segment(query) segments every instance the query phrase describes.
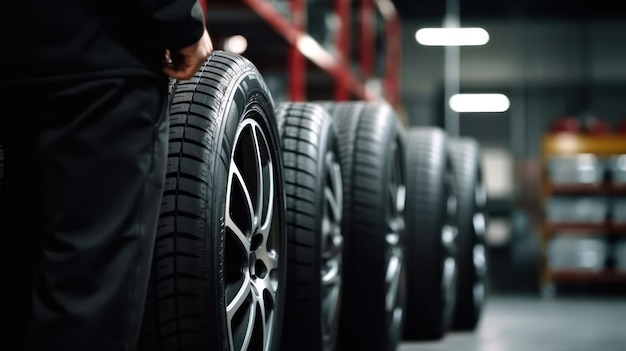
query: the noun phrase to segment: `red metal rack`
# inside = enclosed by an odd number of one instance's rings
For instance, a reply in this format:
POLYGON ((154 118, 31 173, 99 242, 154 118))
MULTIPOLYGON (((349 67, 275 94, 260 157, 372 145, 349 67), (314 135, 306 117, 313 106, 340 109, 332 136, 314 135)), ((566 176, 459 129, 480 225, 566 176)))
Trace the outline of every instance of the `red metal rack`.
POLYGON ((307 32, 307 0, 222 0, 214 1, 200 0, 207 16, 207 26, 217 49, 225 37, 238 34, 249 36, 255 46, 243 54, 251 60, 263 74, 284 74, 286 92, 288 101, 323 100, 364 100, 368 101, 385 100, 395 107, 400 105, 399 87, 401 43, 401 26, 399 17, 391 0, 327 0, 332 4, 333 32, 332 47, 325 46, 307 32), (379 80, 382 89, 369 88, 368 81, 379 80), (384 46, 382 53, 376 46, 384 46), (354 50, 359 54, 354 58, 354 50), (384 67, 377 71, 376 66, 384 67))

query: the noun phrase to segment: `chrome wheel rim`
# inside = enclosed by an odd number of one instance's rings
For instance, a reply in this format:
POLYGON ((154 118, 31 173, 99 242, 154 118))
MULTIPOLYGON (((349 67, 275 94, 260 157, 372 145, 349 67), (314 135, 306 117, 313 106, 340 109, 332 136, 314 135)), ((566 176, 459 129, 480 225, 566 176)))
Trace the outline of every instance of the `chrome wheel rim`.
POLYGON ((475 187, 474 198, 476 211, 473 216, 472 221, 473 231, 476 236, 475 245, 474 244, 472 255, 474 268, 476 273, 476 280, 474 283, 473 289, 474 303, 478 311, 485 300, 485 284, 487 277, 487 267, 486 250, 484 244, 484 239, 486 228, 486 221, 484 211, 487 199, 486 190, 483 183, 481 182, 475 187))
POLYGON ((279 259, 282 260, 282 230, 280 222, 276 189, 277 165, 269 145, 268 136, 252 114, 241 122, 235 135, 228 176, 225 224, 224 273, 228 339, 230 350, 268 350, 273 341, 272 337, 276 322, 277 295, 280 289, 279 278, 284 272, 280 272, 279 259))
POLYGON ((405 226, 404 217, 404 211, 406 192, 405 183, 403 177, 402 157, 397 142, 394 142, 392 146, 392 155, 388 167, 392 170, 391 177, 388 187, 388 207, 386 240, 387 250, 387 261, 385 281, 386 296, 385 307, 389 328, 390 342, 392 346, 399 342, 402 334, 401 327, 403 319, 403 304, 404 266, 403 239, 405 226))
POLYGON ((343 207, 343 195, 341 170, 333 152, 327 152, 324 161, 326 170, 324 192, 324 197, 321 240, 321 270, 322 304, 321 308, 322 314, 322 328, 323 350, 328 351, 334 350, 336 335, 338 327, 341 290, 341 283, 343 248, 343 236, 341 230, 343 207))
POLYGON ((445 221, 441 233, 441 238, 443 249, 442 266, 443 264, 442 289, 442 301, 444 308, 444 312, 446 316, 451 315, 456 293, 456 276, 457 272, 456 257, 456 240, 458 233, 458 229, 456 224, 458 207, 458 201, 454 191, 454 179, 452 174, 446 174, 444 181, 446 205, 445 212, 445 221))

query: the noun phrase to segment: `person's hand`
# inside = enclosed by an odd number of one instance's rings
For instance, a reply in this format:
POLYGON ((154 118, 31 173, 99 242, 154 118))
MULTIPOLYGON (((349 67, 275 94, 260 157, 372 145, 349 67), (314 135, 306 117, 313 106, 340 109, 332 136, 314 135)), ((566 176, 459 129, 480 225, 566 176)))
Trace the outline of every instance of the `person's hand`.
POLYGON ((183 80, 191 79, 204 63, 213 50, 213 45, 206 28, 201 38, 195 43, 179 50, 178 51, 166 53, 166 55, 170 58, 164 62, 163 71, 169 76, 174 79, 183 80))

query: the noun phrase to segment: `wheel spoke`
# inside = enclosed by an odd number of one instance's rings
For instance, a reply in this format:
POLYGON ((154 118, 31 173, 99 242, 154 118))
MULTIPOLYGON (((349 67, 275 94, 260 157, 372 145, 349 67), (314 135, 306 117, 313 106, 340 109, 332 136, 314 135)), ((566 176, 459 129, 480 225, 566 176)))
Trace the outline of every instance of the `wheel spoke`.
MULTIPOLYGON (((233 157, 229 169, 229 175, 227 187, 227 200, 225 212, 225 225, 232 239, 231 243, 232 247, 227 251, 226 264, 231 265, 236 265, 236 262, 246 262, 250 248, 250 244, 248 236, 252 230, 252 222, 254 216, 251 195, 242 172, 233 157)), ((240 276, 243 274, 247 275, 247 273, 242 273, 238 267, 232 267, 228 266, 226 272, 232 272, 233 276, 232 279, 227 281, 233 282, 234 289, 240 289, 240 281, 250 278, 240 276)), ((228 286, 229 291, 233 289, 233 287, 228 286)))
POLYGON ((339 270, 339 263, 332 263, 332 261, 340 260, 343 246, 343 237, 341 231, 341 226, 343 206, 343 192, 340 166, 335 162, 334 153, 328 152, 325 158, 327 172, 325 181, 324 192, 324 203, 322 221, 322 257, 325 262, 324 266, 330 266, 322 272, 323 278, 329 274, 328 279, 332 279, 331 275, 336 273, 332 273, 330 268, 333 264, 337 266, 337 270, 339 270))
POLYGON ((232 218, 229 213, 228 215, 227 213, 225 226, 234 234, 235 241, 242 247, 244 252, 249 252, 250 248, 250 244, 248 239, 244 231, 232 218))
POLYGON ((341 223, 342 217, 343 193, 342 178, 340 167, 336 161, 333 153, 330 152, 326 154, 325 161, 328 171, 328 175, 325 190, 325 197, 331 211, 333 218, 337 223, 341 223))
POLYGON ((274 188, 275 184, 272 161, 269 155, 269 148, 265 136, 259 126, 253 127, 253 143, 255 151, 257 172, 258 172, 258 195, 259 203, 256 215, 259 220, 259 228, 261 232, 268 232, 271 225, 271 221, 273 212, 274 195, 274 188))
POLYGON ((341 210, 340 206, 341 196, 334 192, 330 186, 326 186, 324 190, 325 198, 329 211, 330 220, 335 221, 341 221, 341 210))
MULTIPOLYGON (((335 270, 339 271, 343 248, 343 237, 341 234, 339 229, 336 224, 328 224, 327 226, 332 228, 326 234, 322 235, 322 250, 321 254, 323 261, 323 266, 329 268, 324 268, 322 272, 322 276, 325 277, 329 274, 338 274, 338 272, 334 273, 331 271, 335 270), (338 267, 335 269, 330 269, 334 266, 338 267)), ((331 221, 323 220, 327 223, 331 221)), ((328 279, 330 279, 329 275, 328 279)))
MULTIPOLYGON (((268 349, 268 343, 270 338, 269 334, 273 327, 272 322, 269 317, 268 313, 272 313, 271 312, 273 305, 272 301, 266 301, 266 297, 269 296, 261 292, 264 290, 259 290, 258 300, 257 298, 256 305, 257 305, 255 309, 258 313, 255 314, 255 323, 262 330, 254 332, 262 334, 262 341, 264 349, 268 349), (256 321, 257 318, 260 321, 256 321)), ((274 291, 271 295, 273 297, 275 293, 274 291)))
POLYGON ((456 227, 446 224, 442 228, 441 232, 441 236, 442 244, 444 248, 444 252, 446 253, 446 256, 451 257, 455 255, 456 247, 456 238, 458 234, 458 231, 456 227))
POLYGON ((452 286, 454 276, 456 269, 456 263, 454 259, 450 257, 448 257, 444 259, 443 267, 443 277, 442 281, 443 291, 450 291, 449 287, 452 286))
POLYGON ((227 301, 227 306, 226 306, 228 329, 230 347, 231 351, 236 349, 235 344, 239 344, 240 338, 244 344, 249 337, 248 335, 253 328, 250 322, 253 318, 248 316, 248 320, 240 321, 238 317, 242 315, 249 316, 254 314, 253 304, 250 303, 250 299, 254 299, 252 292, 250 278, 247 274, 244 282, 235 296, 232 301, 227 301), (244 328, 243 333, 241 330, 242 326, 244 328))
POLYGON ((487 195, 486 190, 484 184, 480 183, 478 183, 475 188, 474 192, 475 202, 478 208, 482 208, 486 205, 487 199, 487 195))
POLYGON ((335 260, 325 265, 324 269, 322 273, 322 284, 324 289, 332 289, 341 282, 340 266, 337 260, 335 260))
POLYGON ((406 186, 402 184, 399 184, 397 188, 397 192, 396 201, 395 207, 398 213, 398 214, 402 214, 404 212, 404 208, 406 199, 406 186))
MULTIPOLYGON (((251 341, 253 336, 255 332, 255 328, 256 312, 255 303, 251 303, 244 305, 248 310, 248 319, 243 322, 245 327, 244 330, 243 335, 241 338, 241 346, 238 350, 244 351, 250 348, 251 341)), ((235 341, 232 337, 231 340, 231 350, 236 350, 235 341)), ((251 298, 254 300, 254 297, 251 298)))
POLYGON ((475 213, 472 219, 472 224, 474 229, 474 233, 480 238, 480 237, 484 237, 486 230, 486 222, 484 214, 481 212, 477 212, 479 213, 475 213))
POLYGON ((392 211, 392 215, 394 215, 397 210, 397 188, 395 182, 391 182, 388 186, 389 202, 390 208, 392 211))
POLYGON ((482 279, 486 274, 486 266, 487 260, 486 262, 485 247, 481 244, 476 244, 473 249, 473 263, 475 267, 477 275, 482 283, 482 279))
POLYGON ((227 312, 229 320, 231 320, 234 314, 238 312, 245 304, 248 298, 251 293, 251 280, 248 274, 246 278, 235 296, 232 301, 228 302, 227 308, 227 312))
POLYGON ((322 318, 323 336, 327 339, 329 338, 329 334, 333 333, 333 328, 336 328, 336 324, 338 321, 340 290, 340 277, 336 275, 337 280, 329 281, 323 281, 322 290, 323 288, 322 313, 322 318))
POLYGON ((399 290, 400 280, 401 263, 398 255, 392 255, 387 267, 386 277, 385 279, 388 293, 386 297, 386 303, 387 311, 391 311, 395 308, 397 297, 397 291, 399 290))
POLYGON ((254 214, 254 206, 249 186, 246 182, 240 169, 236 163, 232 162, 231 164, 228 191, 227 197, 229 200, 226 211, 230 217, 233 217, 233 211, 237 211, 237 216, 241 216, 242 207, 245 214, 246 212, 249 225, 251 227, 255 217, 254 214), (241 199, 237 201, 233 199, 234 189, 238 189, 241 199), (235 207, 235 203, 239 205, 244 205, 235 207))

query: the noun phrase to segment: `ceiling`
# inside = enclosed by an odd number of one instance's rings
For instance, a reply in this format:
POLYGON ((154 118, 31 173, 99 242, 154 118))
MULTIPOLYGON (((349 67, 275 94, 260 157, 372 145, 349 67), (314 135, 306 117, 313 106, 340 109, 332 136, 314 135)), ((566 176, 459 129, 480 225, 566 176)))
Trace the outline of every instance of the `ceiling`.
POLYGON ((613 18, 620 17, 626 19, 626 11, 620 1, 600 0, 447 0, 431 1, 413 0, 392 0, 399 12, 402 19, 408 20, 426 18, 440 18, 445 14, 447 1, 456 1, 460 9, 460 18, 505 18, 538 19, 542 18, 583 20, 587 18, 613 18))

